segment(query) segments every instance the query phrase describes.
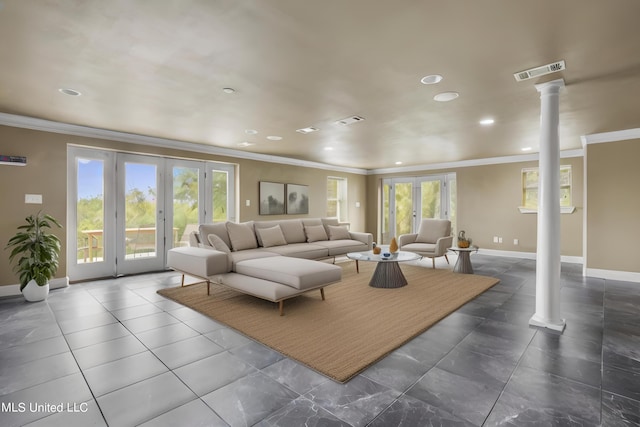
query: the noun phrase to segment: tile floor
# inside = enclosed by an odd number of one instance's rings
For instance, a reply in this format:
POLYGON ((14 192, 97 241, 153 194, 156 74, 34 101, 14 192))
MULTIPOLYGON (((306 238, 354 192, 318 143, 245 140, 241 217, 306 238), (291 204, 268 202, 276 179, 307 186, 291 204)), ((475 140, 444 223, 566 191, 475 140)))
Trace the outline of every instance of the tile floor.
POLYGON ((338 384, 208 318, 158 295, 156 289, 178 285, 180 277, 173 272, 135 276, 80 284, 51 292, 47 302, 27 303, 18 297, 0 299, 0 426, 77 426, 100 425, 118 426, 329 426, 524 425, 619 426, 640 425, 640 284, 583 278, 579 264, 562 265, 562 311, 568 326, 562 335, 528 327, 528 321, 535 307, 535 262, 527 260, 478 255, 471 256, 477 273, 499 277, 501 282, 344 385, 338 384))

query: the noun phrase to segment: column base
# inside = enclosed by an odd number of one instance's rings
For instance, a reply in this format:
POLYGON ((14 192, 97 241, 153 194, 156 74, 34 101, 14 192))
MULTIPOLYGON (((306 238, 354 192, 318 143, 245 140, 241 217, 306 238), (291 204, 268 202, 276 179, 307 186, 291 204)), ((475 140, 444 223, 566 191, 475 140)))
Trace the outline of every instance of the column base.
POLYGON ((529 321, 529 325, 532 326, 550 329, 559 332, 563 332, 566 326, 565 319, 561 319, 561 321, 557 323, 549 322, 540 319, 534 314, 529 321))

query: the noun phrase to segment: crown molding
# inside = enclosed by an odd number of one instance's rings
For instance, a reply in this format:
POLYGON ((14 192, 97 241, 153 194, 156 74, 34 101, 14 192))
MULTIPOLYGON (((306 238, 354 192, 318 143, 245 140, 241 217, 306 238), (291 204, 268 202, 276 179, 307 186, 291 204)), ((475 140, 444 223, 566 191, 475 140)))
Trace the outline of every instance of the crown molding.
MULTIPOLYGON (((416 172, 432 170, 440 170, 478 166, 526 162, 531 161, 537 161, 540 155, 534 152, 533 154, 506 156, 480 159, 476 159, 453 162, 438 163, 425 165, 419 165, 403 167, 375 169, 368 170, 368 175, 387 174, 391 174, 409 172, 416 172)), ((584 153, 583 149, 574 149, 572 150, 565 150, 560 153, 561 158, 583 157, 584 153)))
POLYGON ((253 153, 213 146, 155 137, 69 124, 24 116, 0 113, 0 125, 4 125, 21 128, 77 136, 102 139, 114 141, 182 150, 249 160, 312 168, 363 175, 367 174, 367 169, 344 167, 328 164, 278 156, 253 153))
MULTIPOLYGON (((0 113, 0 125, 77 136, 174 149, 224 156, 228 157, 294 166, 315 168, 324 170, 364 175, 390 174, 427 171, 532 161, 538 161, 538 153, 439 163, 390 168, 368 169, 346 167, 279 156, 260 154, 201 144, 108 130, 64 123, 23 116, 4 113, 0 113)), ((640 128, 601 134, 583 136, 583 147, 586 143, 607 142, 619 140, 640 138, 640 128), (610 138, 600 142, 599 138, 610 138)), ((584 149, 573 149, 560 152, 561 158, 583 157, 584 149)))
POLYGON ((604 143, 612 142, 635 139, 640 139, 640 128, 632 128, 634 129, 629 129, 617 131, 599 133, 587 135, 581 137, 583 147, 589 144, 604 143))

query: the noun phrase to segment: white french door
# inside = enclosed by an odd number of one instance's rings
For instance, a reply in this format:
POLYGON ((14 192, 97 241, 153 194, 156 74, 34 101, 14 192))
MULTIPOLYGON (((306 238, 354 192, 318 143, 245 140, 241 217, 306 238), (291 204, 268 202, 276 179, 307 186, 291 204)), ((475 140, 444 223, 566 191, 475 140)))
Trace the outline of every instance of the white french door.
POLYGON ((451 208, 455 207, 455 200, 452 201, 452 196, 455 197, 455 174, 447 174, 418 177, 401 177, 384 179, 382 183, 381 244, 388 244, 392 238, 403 234, 416 233, 423 218, 455 219, 455 214, 451 208))
POLYGON ((235 220, 235 165, 121 153, 69 146, 68 154, 67 270, 71 281, 163 270, 166 265, 166 251, 173 247, 189 245, 189 233, 197 230, 199 224, 205 222, 235 220))
POLYGON ((116 243, 116 275, 131 274, 161 270, 165 268, 165 248, 166 244, 165 225, 165 187, 163 179, 165 159, 157 157, 119 153, 117 157, 117 164, 116 243))

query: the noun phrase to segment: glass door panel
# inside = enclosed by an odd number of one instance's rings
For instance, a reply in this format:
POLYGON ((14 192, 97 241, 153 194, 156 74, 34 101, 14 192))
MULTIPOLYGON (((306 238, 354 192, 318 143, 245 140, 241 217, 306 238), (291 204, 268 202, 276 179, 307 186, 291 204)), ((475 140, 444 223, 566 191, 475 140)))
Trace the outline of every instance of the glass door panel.
POLYGON ((438 219, 442 218, 443 213, 442 210, 442 202, 441 204, 442 196, 441 192, 442 186, 442 180, 438 179, 428 180, 420 182, 420 200, 421 206, 420 208, 421 218, 433 218, 438 219))
POLYGON ((113 192, 109 171, 114 167, 114 154, 84 149, 76 147, 70 147, 68 151, 68 189, 69 195, 67 203, 68 219, 68 245, 67 249, 68 273, 72 280, 81 280, 89 278, 112 276, 114 271, 113 264, 115 256, 113 226, 114 204, 111 199, 113 192))
POLYGON ((228 221, 235 222, 236 218, 235 183, 235 166, 231 164, 226 164, 211 162, 207 162, 206 166, 207 170, 206 179, 206 189, 205 204, 207 207, 205 211, 205 221, 211 223, 228 221))
POLYGON ((229 179, 227 171, 212 170, 212 180, 213 180, 211 197, 212 201, 211 212, 212 210, 212 218, 213 222, 223 222, 228 220, 228 183, 229 179))
POLYGON ((166 222, 167 250, 174 247, 188 246, 190 233, 198 230, 199 224, 203 221, 204 215, 202 211, 203 204, 200 199, 204 194, 204 181, 205 163, 185 160, 167 159, 167 166, 169 179, 166 187, 172 190, 167 198, 172 202, 166 212, 166 222))
POLYGON ((117 267, 118 274, 130 274, 164 269, 165 247, 164 210, 164 187, 160 178, 163 165, 163 159, 123 154, 118 156, 118 213, 118 250, 117 257, 119 261, 117 267))
POLYGON ((395 231, 394 236, 396 237, 402 234, 407 234, 413 231, 414 216, 413 197, 413 184, 410 182, 399 182, 395 184, 395 231))

